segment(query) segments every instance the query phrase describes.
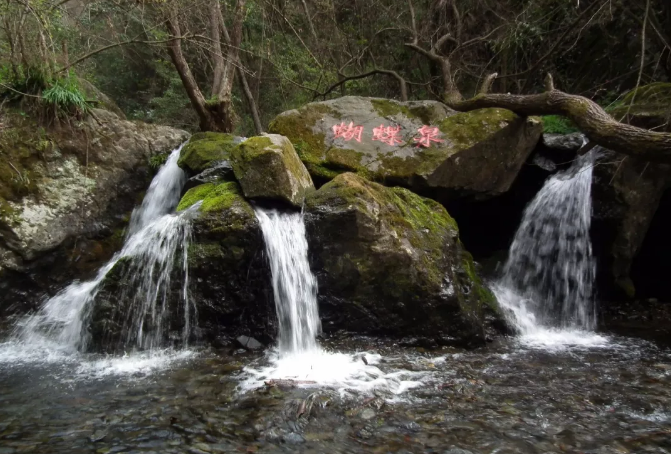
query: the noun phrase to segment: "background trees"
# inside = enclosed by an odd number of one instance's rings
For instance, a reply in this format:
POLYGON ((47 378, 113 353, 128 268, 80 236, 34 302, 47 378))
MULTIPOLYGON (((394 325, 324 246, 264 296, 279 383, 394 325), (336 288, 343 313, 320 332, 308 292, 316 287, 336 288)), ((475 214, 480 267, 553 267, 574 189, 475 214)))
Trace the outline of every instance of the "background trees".
POLYGON ((74 112, 86 108, 82 101, 92 100, 80 82, 85 78, 110 96, 128 117, 171 124, 189 129, 230 130, 247 135, 262 129, 275 114, 313 100, 350 94, 399 98, 456 100, 473 96, 490 73, 497 72, 492 91, 522 95, 542 91, 544 73, 553 72, 558 88, 593 99, 604 107, 619 103, 623 94, 638 84, 671 80, 671 5, 661 0, 389 0, 0 0, 0 88, 3 98, 50 105, 62 102, 65 109, 74 112))

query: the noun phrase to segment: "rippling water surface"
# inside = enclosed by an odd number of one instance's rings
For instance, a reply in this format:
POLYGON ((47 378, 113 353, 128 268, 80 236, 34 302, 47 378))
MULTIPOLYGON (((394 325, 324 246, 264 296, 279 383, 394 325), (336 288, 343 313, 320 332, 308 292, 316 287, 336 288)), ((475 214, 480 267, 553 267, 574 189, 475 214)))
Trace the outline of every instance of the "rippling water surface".
MULTIPOLYGON (((373 338, 325 339, 324 348, 345 352, 356 364, 358 378, 349 382, 321 380, 318 386, 298 375, 292 378, 308 382, 297 386, 291 382, 262 376, 263 366, 273 361, 272 355, 246 353, 241 351, 183 351, 121 357, 75 357, 25 351, 8 343, 0 346, 0 452, 78 453, 151 452, 161 453, 274 452, 340 452, 543 453, 557 452, 606 453, 671 452, 671 352, 642 341, 616 337, 584 346, 549 345, 527 340, 506 340, 477 351, 446 349, 434 351, 399 347, 373 338), (260 388, 249 387, 250 378, 261 384, 260 388)), ((333 360, 324 365, 315 360, 313 367, 333 367, 333 360)))

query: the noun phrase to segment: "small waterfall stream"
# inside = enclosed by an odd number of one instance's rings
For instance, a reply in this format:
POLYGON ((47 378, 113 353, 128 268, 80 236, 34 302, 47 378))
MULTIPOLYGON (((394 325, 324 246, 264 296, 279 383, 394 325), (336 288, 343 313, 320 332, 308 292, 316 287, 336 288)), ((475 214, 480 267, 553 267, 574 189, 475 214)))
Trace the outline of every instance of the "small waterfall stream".
MULTIPOLYGON (((592 210, 591 199, 592 169, 598 152, 594 151, 578 158, 570 168, 551 176, 525 210, 522 221, 510 248, 509 255, 499 279, 493 286, 499 302, 508 313, 513 324, 523 336, 543 338, 553 333, 554 340, 545 339, 549 342, 562 341, 556 337, 558 333, 590 332, 596 325, 595 308, 592 291, 596 267, 590 239, 590 231, 592 210)), ((574 340, 579 336, 568 336, 568 341, 574 340)))
POLYGON ((308 247, 303 219, 301 213, 281 213, 275 210, 267 210, 257 207, 255 211, 263 233, 268 257, 270 263, 275 304, 279 323, 279 351, 281 356, 311 352, 318 350, 316 338, 321 328, 317 303, 317 283, 308 263, 308 247))
POLYGON ((125 243, 120 251, 100 269, 94 279, 84 282, 74 282, 46 301, 37 313, 26 317, 17 324, 14 335, 15 342, 23 346, 72 353, 86 350, 89 339, 86 325, 90 317, 94 301, 106 276, 122 258, 129 258, 126 276, 130 280, 126 293, 120 296, 120 302, 125 298, 133 299, 125 323, 126 341, 124 345, 129 348, 154 349, 160 346, 163 335, 171 274, 176 253, 181 250, 182 256, 183 290, 181 296, 185 321, 182 336, 186 342, 191 329, 193 308, 187 298, 186 289, 188 284, 187 247, 191 232, 189 218, 190 209, 178 215, 172 214, 179 200, 180 193, 185 181, 184 172, 176 165, 181 151, 181 146, 172 152, 153 180, 141 206, 133 211, 125 243), (151 331, 146 330, 146 323, 150 323, 151 331))

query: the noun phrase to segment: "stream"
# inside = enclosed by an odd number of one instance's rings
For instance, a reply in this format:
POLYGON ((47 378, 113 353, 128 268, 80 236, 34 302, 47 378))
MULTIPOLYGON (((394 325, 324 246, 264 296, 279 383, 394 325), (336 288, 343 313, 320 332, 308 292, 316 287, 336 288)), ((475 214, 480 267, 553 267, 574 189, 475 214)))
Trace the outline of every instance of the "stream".
POLYGON ((85 354, 79 358, 35 357, 5 345, 0 370, 0 454, 26 452, 112 453, 117 452, 196 453, 241 452, 352 452, 525 453, 577 452, 586 453, 667 452, 671 449, 671 352, 646 342, 619 337, 604 339, 602 344, 582 347, 524 345, 514 339, 501 340, 475 352, 452 348, 433 351, 400 347, 387 340, 343 336, 322 340, 323 348, 352 354, 353 362, 365 355, 370 363, 362 367, 383 371, 387 380, 373 388, 299 385, 277 380, 247 392, 240 388, 247 374, 243 368, 268 362, 267 356, 238 350, 165 352, 114 359, 85 354), (399 392, 392 382, 401 380, 414 383, 399 392), (10 351, 25 358, 8 358, 10 351))

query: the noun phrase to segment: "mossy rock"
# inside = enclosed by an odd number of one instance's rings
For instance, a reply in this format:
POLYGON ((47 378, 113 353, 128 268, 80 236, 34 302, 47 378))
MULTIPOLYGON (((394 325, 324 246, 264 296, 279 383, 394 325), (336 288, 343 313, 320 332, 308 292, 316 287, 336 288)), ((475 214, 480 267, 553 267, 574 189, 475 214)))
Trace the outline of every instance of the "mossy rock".
POLYGON ((320 308, 324 326, 368 333, 430 337, 439 341, 476 345, 484 342, 485 314, 498 313, 496 300, 477 275, 471 257, 459 241, 457 224, 441 204, 402 188, 387 188, 350 172, 338 176, 307 197, 305 206, 308 237, 312 260, 311 266, 318 276, 320 308))
POLYGON ((315 188, 310 175, 298 156, 292 144, 286 137, 272 134, 266 134, 262 136, 249 138, 236 147, 231 153, 231 161, 236 178, 239 182, 246 197, 255 198, 278 200, 300 207, 304 201, 306 193, 315 188))
MULTIPOLYGON (((618 121, 628 116, 628 121, 632 124, 643 127, 650 128, 657 128, 664 125, 668 125, 671 120, 671 83, 667 82, 656 82, 650 84, 644 85, 628 92, 620 101, 606 109, 612 117, 613 116, 618 121)), ((671 129, 667 126, 667 131, 671 129)))
POLYGON ((538 120, 520 118, 513 113, 502 109, 484 109, 460 114, 437 101, 422 101, 400 102, 386 99, 349 96, 328 101, 309 104, 299 109, 282 113, 270 123, 269 131, 289 137, 314 180, 321 184, 344 172, 353 172, 377 182, 404 186, 425 194, 444 193, 447 197, 475 194, 480 197, 494 196, 508 190, 524 162, 540 138, 542 126, 538 120), (351 128, 362 127, 361 133, 337 138, 333 127, 351 128), (420 128, 429 126, 434 134, 427 147, 415 140, 421 138, 420 128), (386 131, 380 136, 380 128, 399 128, 394 132, 386 131))
POLYGON ((269 341, 274 337, 274 309, 270 273, 267 262, 263 254, 264 246, 263 237, 253 208, 245 198, 238 182, 220 182, 200 185, 189 190, 183 197, 178 207, 179 212, 202 200, 199 211, 193 215, 193 237, 188 250, 189 273, 193 278, 188 290, 197 304, 200 331, 205 340, 216 342, 242 335, 249 335, 269 341))
POLYGON ((231 134, 208 132, 195 133, 183 148, 179 158, 178 165, 193 175, 201 172, 209 168, 216 162, 229 160, 231 151, 239 144, 242 139, 231 134))

